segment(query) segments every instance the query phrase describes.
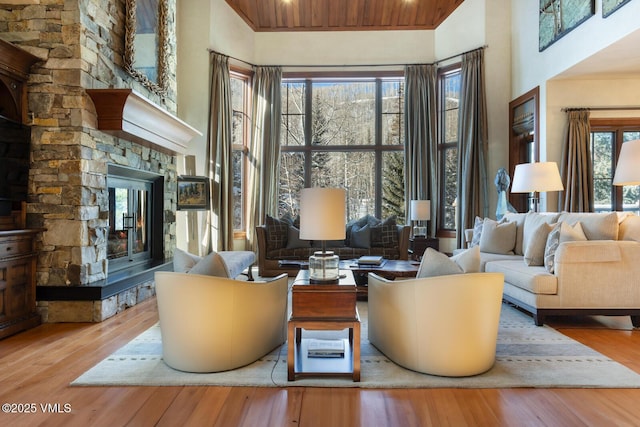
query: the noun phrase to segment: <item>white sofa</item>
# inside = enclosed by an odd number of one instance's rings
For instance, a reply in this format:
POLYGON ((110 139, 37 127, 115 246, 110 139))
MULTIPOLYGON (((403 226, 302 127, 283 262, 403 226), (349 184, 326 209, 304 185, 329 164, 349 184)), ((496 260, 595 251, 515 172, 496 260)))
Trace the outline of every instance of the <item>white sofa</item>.
POLYGON ((542 325, 546 315, 630 315, 633 327, 640 327, 640 216, 620 213, 567 213, 539 214, 530 212, 525 214, 507 214, 501 223, 485 219, 476 219, 474 230, 467 230, 466 238, 470 246, 480 244, 481 271, 503 273, 505 278, 504 282, 503 299, 532 313, 536 325, 542 325), (581 229, 586 239, 571 237, 571 233, 559 234, 563 222, 568 231, 581 229), (555 229, 557 245, 554 255, 549 231, 555 229), (542 255, 548 266, 540 265, 540 242, 544 245, 542 255), (513 237, 513 250, 505 251, 513 237))

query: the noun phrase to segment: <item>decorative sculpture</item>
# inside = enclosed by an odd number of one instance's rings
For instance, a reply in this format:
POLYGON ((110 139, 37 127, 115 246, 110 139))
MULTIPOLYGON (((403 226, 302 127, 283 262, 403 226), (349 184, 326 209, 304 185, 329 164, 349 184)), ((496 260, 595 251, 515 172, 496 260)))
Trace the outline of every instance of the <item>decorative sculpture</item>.
POLYGON ((510 178, 505 168, 500 168, 497 173, 494 181, 498 194, 498 198, 496 210, 496 219, 499 220, 508 212, 517 212, 513 206, 507 201, 506 194, 511 182, 510 178))

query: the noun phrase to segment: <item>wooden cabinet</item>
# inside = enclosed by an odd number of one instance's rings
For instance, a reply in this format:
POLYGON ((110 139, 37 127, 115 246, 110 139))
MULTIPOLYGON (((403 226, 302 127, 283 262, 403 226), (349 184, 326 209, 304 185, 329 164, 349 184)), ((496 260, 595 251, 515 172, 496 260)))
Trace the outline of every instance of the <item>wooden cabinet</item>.
POLYGON ((32 230, 25 229, 21 230, 0 231, 0 339, 40 324, 41 319, 36 310, 35 291, 35 278, 36 256, 34 236, 42 230, 32 230))

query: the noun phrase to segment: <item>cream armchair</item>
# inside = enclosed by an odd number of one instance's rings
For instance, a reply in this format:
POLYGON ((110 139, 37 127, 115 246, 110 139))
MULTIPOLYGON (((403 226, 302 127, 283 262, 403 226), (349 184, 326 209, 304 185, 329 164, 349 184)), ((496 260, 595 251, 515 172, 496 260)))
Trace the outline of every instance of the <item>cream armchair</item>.
POLYGON ((234 369, 254 362, 286 341, 287 294, 288 290, 287 274, 283 274, 267 282, 248 282, 213 276, 170 272, 155 272, 157 300, 163 348, 163 359, 168 366, 178 370, 190 372, 216 372, 234 369))
POLYGON ((395 363, 412 370, 428 374, 444 376, 468 376, 483 373, 494 365, 504 278, 501 273, 470 273, 397 281, 390 281, 370 272, 368 282, 368 337, 370 342, 395 363))

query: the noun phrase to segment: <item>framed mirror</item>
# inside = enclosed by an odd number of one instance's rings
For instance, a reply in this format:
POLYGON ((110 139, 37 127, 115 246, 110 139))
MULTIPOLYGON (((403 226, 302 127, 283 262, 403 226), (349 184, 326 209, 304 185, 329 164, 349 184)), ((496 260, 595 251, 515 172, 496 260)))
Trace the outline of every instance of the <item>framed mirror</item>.
POLYGON ((126 71, 148 89, 160 95, 165 95, 167 88, 167 69, 169 49, 169 33, 167 16, 168 10, 168 0, 126 0, 125 45, 125 54, 124 61, 126 71))

